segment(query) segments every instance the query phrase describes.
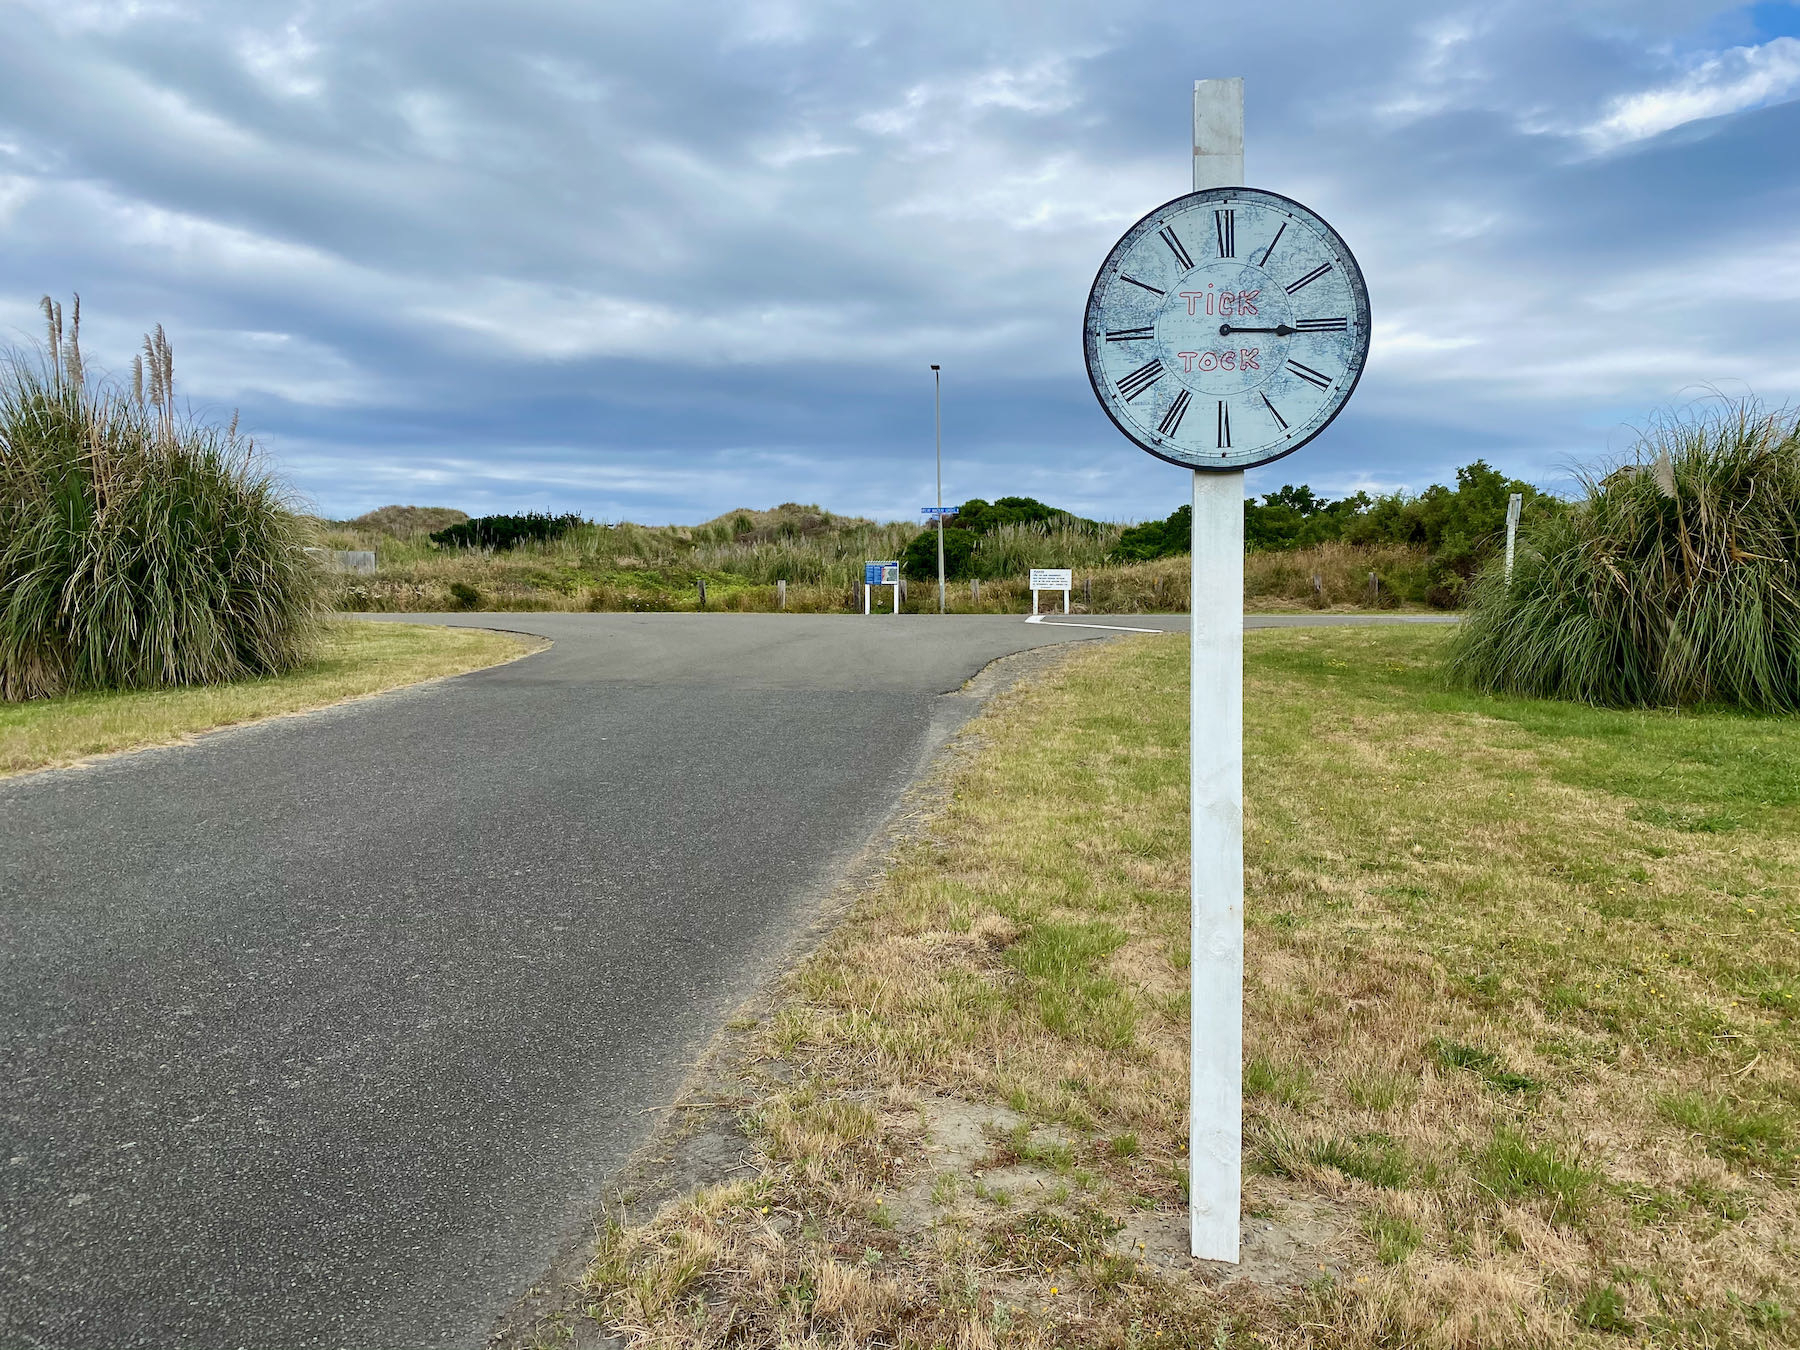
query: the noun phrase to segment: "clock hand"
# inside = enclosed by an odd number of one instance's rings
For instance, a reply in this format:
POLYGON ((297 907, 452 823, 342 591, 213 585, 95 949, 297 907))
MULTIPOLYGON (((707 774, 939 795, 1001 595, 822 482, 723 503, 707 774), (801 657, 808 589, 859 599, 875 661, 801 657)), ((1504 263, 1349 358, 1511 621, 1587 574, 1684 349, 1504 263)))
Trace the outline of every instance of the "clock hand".
POLYGON ((1226 336, 1236 333, 1266 333, 1281 336, 1288 336, 1298 332, 1296 328, 1286 324, 1282 324, 1275 327, 1250 327, 1234 326, 1228 323, 1220 326, 1219 335, 1226 336))

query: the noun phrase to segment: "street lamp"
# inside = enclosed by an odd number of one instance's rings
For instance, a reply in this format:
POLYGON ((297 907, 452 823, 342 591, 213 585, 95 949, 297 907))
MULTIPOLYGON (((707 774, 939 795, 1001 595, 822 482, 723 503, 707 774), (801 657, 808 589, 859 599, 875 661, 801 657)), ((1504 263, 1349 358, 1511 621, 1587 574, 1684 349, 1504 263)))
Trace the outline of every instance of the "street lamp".
POLYGON ((944 527, 942 491, 941 381, 941 368, 937 363, 929 367, 934 373, 934 400, 935 408, 937 483, 936 504, 939 509, 936 518, 937 525, 938 603, 940 615, 945 613, 945 572, 944 527))

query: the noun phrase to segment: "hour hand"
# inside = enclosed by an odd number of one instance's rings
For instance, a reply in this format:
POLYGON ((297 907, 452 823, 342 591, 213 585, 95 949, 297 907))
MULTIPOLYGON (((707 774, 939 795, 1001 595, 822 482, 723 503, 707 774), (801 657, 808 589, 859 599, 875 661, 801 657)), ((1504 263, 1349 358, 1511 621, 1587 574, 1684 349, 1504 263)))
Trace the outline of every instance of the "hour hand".
POLYGON ((1245 333, 1272 334, 1279 336, 1287 336, 1297 333, 1297 329, 1285 323, 1274 327, 1253 327, 1235 326, 1228 323, 1221 326, 1219 330, 1220 336, 1226 336, 1245 333))

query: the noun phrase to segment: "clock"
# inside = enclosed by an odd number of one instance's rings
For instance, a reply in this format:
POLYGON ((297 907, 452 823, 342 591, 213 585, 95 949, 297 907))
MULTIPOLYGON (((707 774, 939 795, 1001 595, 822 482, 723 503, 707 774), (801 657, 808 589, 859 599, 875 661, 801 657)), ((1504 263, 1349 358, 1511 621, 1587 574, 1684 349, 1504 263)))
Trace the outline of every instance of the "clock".
POLYGON ((1338 415, 1357 385, 1370 347, 1370 310, 1365 282, 1355 258, 1337 232, 1311 209, 1278 193, 1227 186, 1180 196, 1144 216, 1115 244, 1096 276, 1086 307, 1084 334, 1087 373, 1102 407, 1125 435, 1158 458, 1197 470, 1239 471, 1277 460, 1312 440, 1338 415))

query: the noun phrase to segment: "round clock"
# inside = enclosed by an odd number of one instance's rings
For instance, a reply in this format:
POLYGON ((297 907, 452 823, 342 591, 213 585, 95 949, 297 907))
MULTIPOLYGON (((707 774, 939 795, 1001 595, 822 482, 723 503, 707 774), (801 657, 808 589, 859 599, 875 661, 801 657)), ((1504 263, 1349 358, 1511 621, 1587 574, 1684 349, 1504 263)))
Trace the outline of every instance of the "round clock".
POLYGON ((1274 193, 1241 186, 1197 191, 1166 203, 1142 218, 1114 246, 1096 276, 1087 305, 1084 332, 1087 370, 1096 395, 1115 424, 1140 447, 1167 461, 1200 470, 1237 471, 1272 462, 1303 446, 1327 426, 1347 402, 1363 371, 1370 340, 1370 308, 1364 279, 1355 258, 1335 230, 1306 206, 1274 193))

